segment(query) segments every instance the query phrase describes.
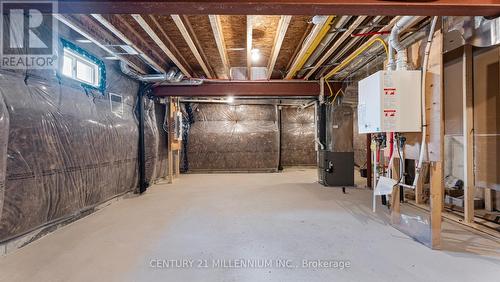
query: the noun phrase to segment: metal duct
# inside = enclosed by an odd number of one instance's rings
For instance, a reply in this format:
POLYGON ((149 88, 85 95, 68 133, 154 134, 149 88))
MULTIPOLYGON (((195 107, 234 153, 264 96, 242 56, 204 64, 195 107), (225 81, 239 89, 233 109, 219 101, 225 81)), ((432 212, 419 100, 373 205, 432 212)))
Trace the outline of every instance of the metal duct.
POLYGON ((484 17, 476 16, 478 17, 445 17, 443 25, 444 35, 444 46, 445 52, 450 51, 466 44, 469 44, 476 47, 487 47, 500 44, 500 17, 492 19, 488 19, 484 17))
POLYGON ((122 73, 136 80, 138 80, 144 82, 157 82, 166 81, 167 77, 166 73, 158 74, 146 75, 142 75, 130 69, 127 63, 120 61, 120 69, 122 73))

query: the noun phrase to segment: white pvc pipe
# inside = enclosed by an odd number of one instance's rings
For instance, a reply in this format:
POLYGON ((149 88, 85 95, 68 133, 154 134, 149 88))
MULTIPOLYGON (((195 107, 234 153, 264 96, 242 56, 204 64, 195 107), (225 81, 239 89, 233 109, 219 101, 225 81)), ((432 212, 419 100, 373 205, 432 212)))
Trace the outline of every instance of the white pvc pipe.
MULTIPOLYGON (((397 52, 396 69, 407 69, 407 57, 406 50, 403 44, 399 41, 399 37, 400 33, 414 18, 414 16, 404 16, 395 24, 391 31, 389 39, 389 45, 397 52)), ((394 69, 394 58, 390 57, 390 62, 389 69, 392 70, 394 69)), ((394 51, 389 50, 390 53, 394 51)), ((393 54, 388 54, 391 56, 393 54)))
POLYGON ((417 164, 415 176, 414 181, 412 186, 415 187, 417 186, 420 176, 426 145, 427 124, 426 123, 426 108, 425 104, 426 102, 425 93, 426 81, 426 77, 428 66, 429 57, 433 39, 434 33, 438 18, 439 17, 435 16, 432 21, 430 29, 424 56, 423 63, 422 73, 421 100, 422 132, 421 146, 420 150, 419 159, 417 164))

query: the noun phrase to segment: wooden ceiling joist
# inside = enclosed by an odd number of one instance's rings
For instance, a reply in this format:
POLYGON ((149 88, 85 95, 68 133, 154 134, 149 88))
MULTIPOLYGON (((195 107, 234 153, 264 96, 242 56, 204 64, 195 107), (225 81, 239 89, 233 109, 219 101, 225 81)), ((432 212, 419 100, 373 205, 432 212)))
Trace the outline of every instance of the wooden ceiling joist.
POLYGON ((276 35, 274 40, 270 58, 269 57, 268 68, 268 72, 267 79, 270 79, 272 75, 277 58, 281 49, 281 46, 292 17, 290 16, 281 16, 278 25, 276 35))
POLYGON ((253 16, 247 14, 246 19, 246 51, 247 71, 247 78, 248 80, 252 80, 252 42, 253 22, 253 16))
POLYGON ((109 48, 107 43, 101 42, 94 36, 75 23, 66 16, 61 14, 52 14, 56 19, 70 28, 102 49, 109 54, 114 56, 120 60, 127 64, 132 68, 142 74, 146 73, 143 69, 133 62, 124 56, 117 54, 111 49, 109 48))
POLYGON ((298 54, 295 58, 285 78, 286 79, 292 79, 305 62, 305 61, 326 34, 330 28, 330 24, 334 17, 332 16, 327 16, 321 24, 316 24, 311 31, 308 37, 302 46, 298 54))
MULTIPOLYGON (((334 57, 328 61, 331 63, 335 63, 344 56, 356 46, 360 41, 364 39, 364 37, 353 37, 342 46, 342 49, 336 51, 334 57)), ((367 27, 363 28, 360 32, 361 33, 366 33, 372 31, 373 27, 370 25, 376 25, 381 22, 384 18, 384 16, 377 16, 372 19, 371 20, 367 27)), ((317 79, 323 76, 325 72, 332 68, 328 67, 325 67, 320 71, 318 73, 315 77, 317 79)), ((400 17, 395 17, 391 22, 397 21, 400 17)), ((381 30, 376 30, 379 31, 381 30)))
POLYGON ((140 56, 154 69, 158 72, 165 72, 165 69, 159 65, 142 50, 136 45, 126 36, 112 24, 103 17, 102 15, 98 14, 91 14, 91 16, 95 19, 126 44, 138 51, 140 56))
POLYGON ((346 39, 350 37, 351 35, 367 17, 365 16, 359 16, 353 23, 349 25, 349 27, 335 42, 328 50, 327 52, 322 55, 322 56, 315 65, 306 75, 303 79, 307 79, 330 57, 346 39))
POLYGON ((210 24, 213 32, 216 43, 223 65, 225 71, 228 77, 230 77, 230 70, 229 59, 227 53, 226 47, 223 34, 222 32, 222 28, 220 18, 218 15, 209 15, 210 24))
POLYGON ((190 73, 188 71, 175 56, 172 52, 158 36, 154 30, 151 27, 144 19, 141 15, 137 14, 133 14, 131 15, 144 30, 151 38, 160 48, 167 56, 179 69, 186 77, 190 78, 192 77, 190 73))
POLYGON ((200 54, 195 44, 181 18, 179 15, 171 15, 171 17, 174 22, 182 35, 182 36, 188 45, 191 51, 202 68, 206 76, 211 79, 212 75, 200 54))

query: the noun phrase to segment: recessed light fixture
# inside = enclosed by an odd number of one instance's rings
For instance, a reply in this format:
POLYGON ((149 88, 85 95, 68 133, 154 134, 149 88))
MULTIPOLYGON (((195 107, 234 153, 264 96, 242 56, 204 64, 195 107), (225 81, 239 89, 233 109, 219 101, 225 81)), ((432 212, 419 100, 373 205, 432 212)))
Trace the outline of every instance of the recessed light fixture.
POLYGON ((233 96, 229 96, 226 98, 226 102, 229 103, 233 103, 234 101, 234 97, 233 96))
POLYGON ((92 41, 91 40, 82 38, 83 39, 76 39, 77 42, 82 43, 92 43, 92 41))
POLYGON ((260 58, 260 50, 258 49, 252 49, 251 52, 251 58, 253 62, 257 62, 260 58))

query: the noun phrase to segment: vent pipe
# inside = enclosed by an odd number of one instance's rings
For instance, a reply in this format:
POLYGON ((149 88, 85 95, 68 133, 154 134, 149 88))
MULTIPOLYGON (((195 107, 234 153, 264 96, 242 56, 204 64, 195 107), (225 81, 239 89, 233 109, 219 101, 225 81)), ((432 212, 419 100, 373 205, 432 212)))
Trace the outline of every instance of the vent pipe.
POLYGON ((394 50, 397 52, 396 69, 401 70, 407 69, 408 64, 407 63, 407 54, 405 46, 400 42, 399 38, 401 31, 405 29, 412 21, 414 18, 414 16, 404 16, 396 23, 392 29, 389 39, 389 62, 388 69, 393 71, 395 66, 394 63, 394 50))

